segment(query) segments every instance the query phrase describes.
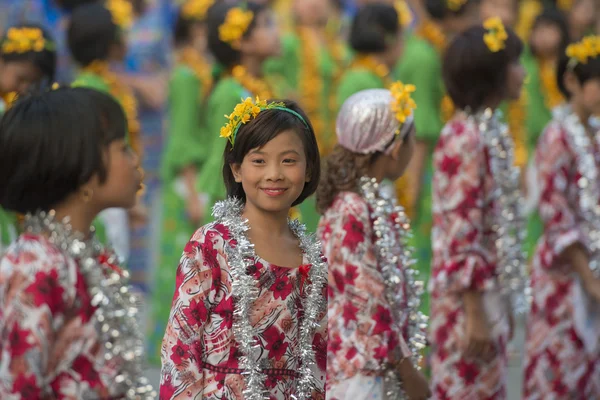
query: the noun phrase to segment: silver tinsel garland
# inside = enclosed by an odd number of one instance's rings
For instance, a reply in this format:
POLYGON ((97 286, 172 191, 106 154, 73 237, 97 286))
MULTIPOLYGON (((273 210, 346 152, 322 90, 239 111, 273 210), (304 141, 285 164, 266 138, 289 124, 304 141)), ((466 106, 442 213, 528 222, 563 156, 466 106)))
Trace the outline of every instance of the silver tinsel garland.
POLYGON ((498 234, 495 242, 498 258, 498 278, 502 294, 511 302, 514 313, 521 314, 528 312, 530 301, 530 292, 529 279, 526 270, 526 257, 522 247, 526 236, 523 200, 520 188, 520 171, 514 164, 514 144, 507 127, 500 122, 500 113, 487 109, 469 118, 474 118, 483 137, 485 145, 489 152, 491 173, 494 181, 493 198, 496 202, 496 207, 492 228, 498 234))
MULTIPOLYGON (((575 154, 576 170, 582 175, 577 182, 579 200, 579 208, 584 221, 581 227, 586 237, 586 244, 590 253, 590 269, 600 278, 600 196, 599 177, 594 146, 592 140, 581 123, 580 118, 574 113, 569 105, 558 106, 553 112, 555 119, 559 120, 566 130, 569 143, 575 154)), ((594 140, 598 141, 597 135, 594 140)))
MULTIPOLYGON (((379 185, 375 179, 367 177, 362 177, 360 183, 360 189, 362 195, 369 205, 372 213, 373 227, 376 239, 375 244, 378 263, 383 278, 386 285, 385 296, 390 305, 393 320, 399 329, 406 325, 408 326, 408 345, 411 352, 414 365, 419 368, 422 358, 422 352, 426 345, 427 317, 419 311, 421 297, 424 291, 424 281, 417 280, 419 272, 412 267, 415 263, 412 247, 408 243, 411 236, 410 223, 403 208, 396 204, 395 198, 386 194, 385 189, 379 185), (404 280, 405 289, 399 289, 404 280)), ((385 372, 386 394, 388 398, 393 399, 404 398, 404 394, 396 371, 387 368, 385 372)))
MULTIPOLYGON (((137 320, 139 299, 129 291, 127 270, 120 274, 98 261, 99 256, 105 254, 109 257, 108 263, 118 265, 117 256, 110 252, 94 237, 86 240, 81 233, 76 232, 71 228, 68 218, 61 222, 55 220, 55 212, 27 215, 24 225, 27 232, 48 235, 50 242, 56 246, 67 255, 76 261, 85 279, 91 298, 91 303, 96 309, 91 319, 99 336, 99 342, 103 345, 104 361, 119 368, 118 374, 112 382, 107 382, 110 387, 110 392, 129 400, 149 400, 156 398, 156 393, 143 374, 144 342, 137 320)), ((93 392, 90 394, 86 398, 94 398, 93 392)))
MULTIPOLYGON (((258 400, 269 399, 269 394, 265 388, 266 375, 262 371, 256 350, 261 345, 256 341, 257 333, 251 324, 250 317, 255 302, 259 293, 259 285, 257 280, 246 272, 254 264, 256 256, 253 245, 248 239, 246 234, 250 227, 242 215, 244 204, 240 200, 231 198, 215 204, 213 211, 214 219, 227 226, 236 246, 226 246, 227 260, 232 276, 232 290, 234 297, 234 319, 233 328, 234 336, 242 354, 240 358, 240 368, 244 370, 246 385, 244 392, 245 398, 249 400, 258 400)), ((303 303, 303 318, 300 323, 297 353, 299 376, 295 399, 300 400, 311 400, 316 381, 311 368, 315 363, 315 356, 312 343, 315 331, 320 322, 318 317, 325 313, 327 305, 323 293, 327 283, 327 268, 321 254, 321 244, 311 236, 306 235, 304 227, 297 221, 290 221, 290 227, 299 240, 300 246, 311 266, 308 283, 306 287, 306 298, 303 303)))

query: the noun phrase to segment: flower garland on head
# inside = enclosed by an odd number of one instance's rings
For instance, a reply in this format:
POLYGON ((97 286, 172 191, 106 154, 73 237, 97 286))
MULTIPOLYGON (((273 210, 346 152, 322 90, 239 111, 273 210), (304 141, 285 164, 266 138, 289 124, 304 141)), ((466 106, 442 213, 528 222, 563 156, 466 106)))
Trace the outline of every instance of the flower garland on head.
POLYGON ((497 252, 498 279, 500 286, 501 293, 510 301, 515 312, 519 314, 527 312, 530 299, 529 281, 526 270, 526 257, 522 249, 526 234, 522 195, 520 189, 520 169, 514 165, 514 147, 512 139, 506 126, 500 122, 499 110, 495 112, 488 108, 483 111, 469 116, 478 127, 490 156, 490 167, 495 187, 492 193, 493 198, 497 203, 497 209, 492 218, 497 236, 495 243, 497 252))
MULTIPOLYGON (((385 195, 385 191, 374 178, 364 177, 360 179, 360 192, 368 204, 373 223, 377 261, 385 284, 385 296, 390 305, 392 312, 392 319, 400 330, 407 329, 408 337, 408 345, 412 355, 412 361, 418 369, 421 364, 423 350, 426 346, 427 317, 419 311, 421 297, 424 291, 424 283, 418 279, 419 272, 412 267, 417 263, 413 255, 414 250, 409 244, 412 236, 409 219, 402 207, 396 204, 395 200, 385 195), (398 289, 403 282, 404 289, 398 289)), ((386 383, 387 397, 391 399, 403 398, 402 394, 401 383, 395 370, 386 368, 384 379, 386 383)))
POLYGON ((483 41, 491 52, 495 53, 500 51, 505 48, 505 43, 508 38, 508 35, 505 29, 504 25, 499 17, 492 17, 484 20, 483 27, 487 30, 483 37, 483 41))
POLYGON ((181 15, 185 18, 195 20, 203 21, 206 17, 209 8, 214 4, 214 0, 187 0, 181 7, 181 15))
MULTIPOLYGON (((417 107, 416 102, 412 99, 411 95, 416 89, 415 85, 409 84, 404 84, 401 82, 395 82, 389 89, 393 98, 391 107, 393 112, 395 113, 398 121, 401 125, 406 122, 407 118, 411 116, 417 107)), ((401 127, 399 127, 396 134, 400 134, 401 127)))
POLYGON ((239 7, 234 7, 229 10, 227 14, 224 22, 219 28, 219 36, 220 40, 230 45, 234 49, 239 50, 241 46, 241 40, 246 33, 254 17, 254 13, 249 10, 245 10, 239 7))
POLYGON ((30 27, 13 27, 8 30, 5 38, 2 42, 1 50, 3 54, 7 54, 16 53, 20 54, 28 52, 41 52, 45 50, 54 51, 56 47, 53 41, 45 39, 43 32, 40 28, 30 27))
POLYGON ((91 318, 98 335, 105 362, 119 367, 119 375, 115 377, 111 391, 118 391, 118 398, 130 400, 150 400, 156 398, 156 393, 143 374, 144 339, 137 321, 140 299, 129 291, 128 282, 129 273, 119 268, 117 257, 112 251, 105 248, 94 236, 87 240, 81 234, 74 231, 70 225, 68 218, 62 221, 56 220, 54 211, 26 216, 24 224, 27 232, 38 235, 47 235, 50 242, 66 255, 73 259, 84 277, 88 291, 92 297, 91 304, 94 310, 91 318))
POLYGON ((566 55, 570 58, 568 66, 572 69, 578 64, 587 64, 588 60, 600 56, 600 36, 586 36, 579 42, 571 44, 566 48, 566 55))
MULTIPOLYGON (((250 227, 242 215, 244 205, 239 199, 228 199, 214 204, 213 217, 228 228, 235 246, 230 245, 226 247, 227 261, 230 268, 234 301, 234 320, 232 328, 235 340, 239 345, 242 355, 239 359, 240 368, 244 370, 245 387, 243 393, 246 400, 261 400, 270 399, 265 387, 266 377, 257 358, 257 333, 251 322, 251 315, 259 293, 259 281, 248 273, 256 258, 254 247, 247 237, 247 233, 250 227)), ((306 288, 306 297, 302 301, 303 316, 299 327, 298 348, 296 352, 297 369, 299 376, 294 397, 299 400, 311 400, 315 379, 311 368, 315 363, 315 355, 312 343, 315 331, 321 317, 326 314, 326 299, 322 294, 327 285, 327 267, 321 253, 321 244, 306 234, 304 226, 295 220, 288 223, 290 228, 299 241, 301 249, 311 267, 306 288)))
POLYGON ((140 124, 138 118, 137 101, 131 89, 120 81, 116 74, 111 71, 109 67, 108 62, 96 60, 89 65, 83 68, 84 72, 95 74, 101 78, 109 87, 109 92, 121 105, 124 111, 127 121, 128 126, 130 143, 132 147, 138 155, 142 155, 142 150, 140 134, 140 124))
POLYGON ((257 96, 264 99, 268 99, 273 97, 272 91, 268 83, 264 79, 250 75, 245 67, 241 65, 237 65, 231 69, 231 76, 252 95, 257 96))
POLYGON ((112 16, 113 22, 118 26, 123 29, 127 29, 132 25, 134 17, 133 7, 130 1, 124 0, 106 0, 105 6, 107 10, 109 10, 112 16))

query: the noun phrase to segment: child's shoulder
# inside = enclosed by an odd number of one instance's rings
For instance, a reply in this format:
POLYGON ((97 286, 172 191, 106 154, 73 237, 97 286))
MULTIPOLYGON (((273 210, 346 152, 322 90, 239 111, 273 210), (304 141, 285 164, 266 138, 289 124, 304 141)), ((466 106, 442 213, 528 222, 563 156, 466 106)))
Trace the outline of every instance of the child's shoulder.
POLYGON ((358 193, 350 191, 343 191, 338 194, 328 212, 331 211, 330 214, 345 215, 364 216, 368 216, 369 212, 369 207, 367 201, 358 193))
POLYGON ((195 243, 200 246, 210 246, 211 248, 224 247, 226 243, 234 239, 232 236, 231 231, 227 225, 220 221, 214 221, 199 228, 191 237, 190 242, 195 243))

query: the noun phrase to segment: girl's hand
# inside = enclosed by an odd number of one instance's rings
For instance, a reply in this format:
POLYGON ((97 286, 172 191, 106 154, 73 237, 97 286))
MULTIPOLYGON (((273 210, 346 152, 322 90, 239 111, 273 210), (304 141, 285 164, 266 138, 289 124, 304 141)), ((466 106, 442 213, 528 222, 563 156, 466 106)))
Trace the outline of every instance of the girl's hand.
POLYGON ((491 329, 486 316, 482 309, 476 312, 474 311, 466 313, 466 323, 464 349, 465 356, 471 358, 476 358, 485 361, 491 361, 496 355, 497 349, 495 344, 492 339, 491 329))
POLYGON ((408 397, 409 400, 426 400, 432 396, 427 380, 421 372, 415 368, 410 359, 407 358, 400 362, 398 366, 398 373, 400 377, 403 390, 408 397))
POLYGON ((202 221, 204 217, 204 204, 200 200, 196 193, 192 193, 192 194, 188 196, 186 203, 186 211, 189 218, 192 223, 198 226, 202 221))
POLYGON ((585 291, 593 298, 598 302, 600 302, 600 279, 596 278, 592 278, 585 281, 583 281, 585 291))

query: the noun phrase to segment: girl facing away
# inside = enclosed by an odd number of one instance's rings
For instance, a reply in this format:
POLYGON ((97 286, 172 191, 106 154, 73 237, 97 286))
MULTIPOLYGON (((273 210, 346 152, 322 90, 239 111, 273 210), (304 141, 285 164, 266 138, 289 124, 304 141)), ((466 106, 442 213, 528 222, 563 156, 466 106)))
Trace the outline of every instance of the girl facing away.
POLYGON ((320 177, 319 153, 314 131, 305 113, 294 102, 267 102, 248 98, 234 108, 220 136, 228 138, 224 153, 223 179, 229 195, 226 200, 216 203, 213 214, 215 221, 199 229, 185 247, 177 272, 175 296, 162 347, 162 371, 160 397, 166 399, 281 399, 324 399, 327 330, 327 272, 320 245, 305 234, 303 225, 288 219, 289 210, 314 193, 320 177))
POLYGON ((98 213, 109 207, 132 207, 142 180, 137 168, 138 160, 125 141, 126 121, 120 106, 108 96, 83 88, 68 88, 32 95, 17 101, 0 122, 0 203, 5 209, 27 215, 24 222, 25 231, 8 249, 0 261, 0 398, 104 398, 149 399, 155 396, 142 374, 143 338, 136 323, 137 299, 128 292, 127 273, 119 267, 115 254, 95 239, 91 223, 98 213))
POLYGON ((413 280, 412 259, 407 241, 411 230, 403 207, 397 206, 393 184, 404 172, 410 160, 414 145, 414 125, 411 111, 415 105, 410 96, 415 87, 396 82, 391 90, 375 89, 361 91, 353 95, 342 105, 336 124, 338 144, 326 159, 326 167, 317 195, 319 209, 323 215, 319 225, 319 233, 328 262, 329 280, 327 375, 327 398, 338 400, 399 399, 403 390, 410 400, 429 398, 430 394, 427 382, 417 369, 421 352, 425 345, 425 317, 418 311, 424 282, 413 280))
MULTIPOLYGON (((0 116, 9 108, 17 93, 24 93, 33 85, 43 82, 53 82, 56 66, 56 54, 54 41, 48 33, 39 26, 31 24, 20 24, 8 29, 2 38, 0 44, 0 116)), ((0 255, 18 235, 20 230, 18 224, 16 214, 5 211, 0 206, 0 255)))
POLYGON ((433 226, 432 237, 433 251, 432 274, 430 283, 431 301, 430 341, 432 348, 432 390, 434 399, 506 399, 507 344, 512 336, 512 308, 525 309, 525 258, 521 248, 525 236, 518 168, 514 166, 513 141, 505 125, 500 122, 497 108, 503 101, 518 99, 525 75, 519 59, 523 47, 519 38, 497 18, 493 18, 458 35, 448 48, 443 65, 443 77, 449 94, 458 110, 444 128, 433 155, 433 226))
POLYGON ((600 128, 591 124, 591 117, 600 114, 600 37, 592 36, 569 46, 558 65, 557 76, 558 85, 568 102, 554 109, 554 117, 541 135, 536 152, 537 178, 541 188, 538 210, 544 226, 543 233, 534 253, 531 281, 533 298, 527 326, 524 397, 528 400, 552 398, 600 398, 600 342, 598 336, 600 329, 600 276, 598 266, 598 235, 600 231, 598 172, 600 165, 600 128))

